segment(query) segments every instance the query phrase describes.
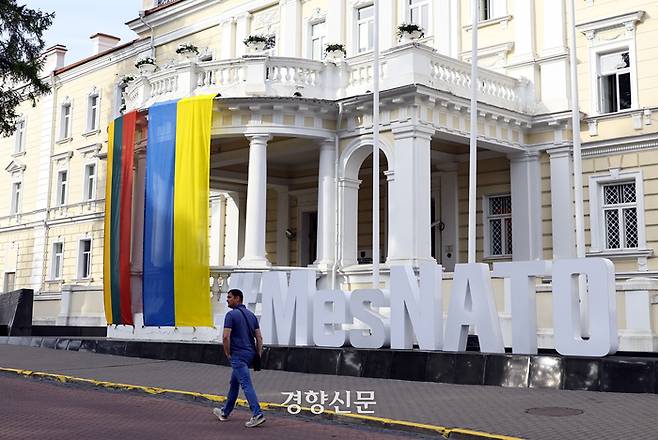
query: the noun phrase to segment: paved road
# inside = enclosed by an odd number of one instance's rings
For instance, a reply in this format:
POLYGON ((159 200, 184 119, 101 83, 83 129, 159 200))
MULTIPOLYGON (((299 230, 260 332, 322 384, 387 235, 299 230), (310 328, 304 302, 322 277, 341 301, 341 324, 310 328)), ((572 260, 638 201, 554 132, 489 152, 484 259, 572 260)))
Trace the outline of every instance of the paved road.
MULTIPOLYGON (((283 403, 282 391, 303 390, 374 390, 376 397, 375 416, 421 423, 462 428, 538 440, 638 439, 658 440, 658 394, 632 394, 509 388, 399 381, 395 380, 304 374, 265 370, 254 374, 254 381, 262 401, 283 403), (527 414, 526 410, 539 407, 563 407, 581 410, 581 414, 562 417, 527 414)), ((132 358, 81 352, 71 352, 0 344, 0 367, 18 368, 56 373, 98 380, 225 395, 230 375, 229 368, 214 365, 132 358)))
POLYGON ((303 417, 295 417, 268 413, 266 422, 258 428, 248 429, 243 426, 244 421, 250 417, 246 410, 236 410, 229 421, 221 422, 212 415, 208 406, 166 398, 140 396, 122 391, 111 391, 88 389, 25 378, 0 375, 0 404, 2 419, 0 426, 0 439, 7 440, 45 439, 50 440, 92 439, 96 440, 123 439, 157 440, 190 438, 195 440, 240 439, 288 439, 292 440, 327 439, 348 439, 363 440, 376 439, 391 440, 421 438, 412 434, 386 432, 368 427, 345 426, 334 422, 313 421, 303 417))

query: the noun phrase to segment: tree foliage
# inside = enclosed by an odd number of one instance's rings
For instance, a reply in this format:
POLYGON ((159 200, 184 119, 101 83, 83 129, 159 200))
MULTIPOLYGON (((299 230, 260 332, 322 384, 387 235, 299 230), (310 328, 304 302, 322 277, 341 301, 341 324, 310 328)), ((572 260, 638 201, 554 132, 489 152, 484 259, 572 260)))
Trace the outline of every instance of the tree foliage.
POLYGON ((15 108, 25 100, 31 100, 34 104, 39 96, 50 92, 50 85, 41 78, 44 59, 41 55, 45 45, 43 38, 43 33, 52 23, 55 13, 46 13, 17 4, 17 0, 0 0, 0 135, 8 136, 14 132, 18 116, 15 108))

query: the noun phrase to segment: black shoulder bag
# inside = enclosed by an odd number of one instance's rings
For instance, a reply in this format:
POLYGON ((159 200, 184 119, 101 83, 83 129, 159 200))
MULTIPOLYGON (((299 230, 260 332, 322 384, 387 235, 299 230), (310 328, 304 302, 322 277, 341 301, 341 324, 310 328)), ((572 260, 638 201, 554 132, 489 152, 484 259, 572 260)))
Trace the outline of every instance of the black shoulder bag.
POLYGON ((255 341, 255 336, 253 330, 247 317, 245 313, 238 307, 236 309, 241 312, 243 316, 248 329, 252 344, 254 345, 255 356, 253 358, 251 367, 252 367, 254 371, 261 371, 261 357, 256 346, 255 341))

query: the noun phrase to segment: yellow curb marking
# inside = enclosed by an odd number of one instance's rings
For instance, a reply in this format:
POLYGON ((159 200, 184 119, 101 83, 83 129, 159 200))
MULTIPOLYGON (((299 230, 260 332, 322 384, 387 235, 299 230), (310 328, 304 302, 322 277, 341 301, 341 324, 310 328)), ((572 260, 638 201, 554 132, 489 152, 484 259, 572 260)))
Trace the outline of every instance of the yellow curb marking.
MULTIPOLYGON (((50 379, 65 383, 83 383, 105 388, 121 390, 140 391, 154 395, 171 394, 202 398, 212 402, 223 402, 227 399, 225 396, 171 389, 117 383, 105 381, 101 381, 57 374, 18 369, 0 367, 0 371, 28 377, 38 377, 50 379)), ((447 439, 452 434, 460 434, 499 440, 523 440, 519 438, 459 428, 449 428, 441 426, 377 417, 351 413, 345 414, 326 409, 323 414, 330 414, 335 417, 341 417, 401 427, 408 427, 437 432, 447 439)), ((279 408, 288 408, 282 404, 266 402, 260 402, 262 409, 279 408)), ((242 407, 248 407, 248 401, 239 398, 235 404, 242 407)), ((310 408, 300 407, 303 411, 312 413, 310 408)))

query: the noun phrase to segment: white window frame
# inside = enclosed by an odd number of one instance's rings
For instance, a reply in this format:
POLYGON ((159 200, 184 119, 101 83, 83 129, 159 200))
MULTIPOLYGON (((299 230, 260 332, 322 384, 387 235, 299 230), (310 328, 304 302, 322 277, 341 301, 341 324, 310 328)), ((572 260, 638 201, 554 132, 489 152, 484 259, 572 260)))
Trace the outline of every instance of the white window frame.
POLYGON ((69 184, 70 178, 68 168, 64 168, 57 171, 56 194, 55 206, 61 207, 67 205, 69 184), (67 179, 61 179, 64 175, 67 179))
POLYGON ((15 145, 14 154, 17 155, 22 153, 25 151, 26 137, 27 132, 26 129, 26 119, 23 117, 19 118, 16 124, 15 139, 15 145))
POLYGON ((353 14, 353 20, 354 24, 353 29, 353 48, 355 54, 363 54, 372 52, 374 43, 374 8, 373 11, 373 16, 368 19, 363 20, 359 20, 359 11, 365 8, 374 7, 374 3, 370 1, 368 2, 359 2, 354 5, 353 14), (362 51, 360 49, 361 44, 360 37, 360 25, 363 23, 367 23, 370 22, 373 27, 373 41, 369 41, 369 47, 362 51))
POLYGON ((490 194, 483 197, 482 207, 483 217, 483 226, 484 238, 483 242, 484 246, 484 258, 512 258, 512 253, 506 253, 508 243, 511 248, 512 244, 511 239, 507 237, 507 232, 504 226, 505 222, 504 219, 509 218, 512 222, 513 208, 511 205, 511 193, 502 193, 500 194, 490 194), (501 232, 502 236, 502 249, 503 253, 499 254, 491 254, 491 241, 490 220, 496 218, 502 218, 502 228, 501 232), (492 216, 489 213, 489 209, 490 199, 497 197, 509 197, 510 200, 511 212, 508 214, 492 216))
POLYGON ((591 242, 590 252, 595 252, 610 254, 625 254, 647 250, 646 239, 644 196, 642 170, 626 171, 612 170, 612 172, 600 175, 590 176, 589 181, 589 191, 591 242), (604 185, 629 183, 634 181, 636 192, 637 226, 638 230, 638 248, 630 248, 610 249, 606 248, 605 224, 605 220, 603 216, 603 189, 604 185))
POLYGON ((72 138, 72 111, 73 109, 71 101, 67 99, 60 107, 60 140, 66 140, 72 138), (67 108, 68 110, 68 117, 67 114, 67 108))
POLYGON ((89 161, 84 164, 83 181, 83 201, 87 202, 95 200, 97 191, 98 173, 98 166, 97 161, 89 161), (90 178, 89 171, 90 167, 94 167, 94 172, 93 179, 90 178), (89 186, 88 186, 90 179, 92 180, 91 184, 91 193, 89 190, 89 186))
POLYGON ((22 192, 23 194, 22 178, 13 178, 11 184, 10 215, 16 215, 21 213, 22 203, 22 192))
POLYGON ((92 259, 93 243, 91 238, 87 237, 81 238, 78 242, 78 265, 77 278, 80 280, 86 280, 91 279, 92 271, 92 259), (88 273, 85 275, 84 270, 85 259, 88 259, 87 265, 88 273), (84 250, 83 246, 87 241, 89 244, 89 250, 87 251, 84 250))
MULTIPOLYGON (((405 8, 406 8, 405 12, 406 22, 411 23, 417 24, 422 27, 426 37, 433 34, 433 0, 404 0, 405 8), (423 6, 427 6, 427 17, 424 17, 427 23, 424 26, 421 19, 421 23, 417 23, 416 21, 412 20, 412 10, 417 8, 421 10, 423 6), (412 6, 412 1, 414 3, 412 6)), ((422 18, 422 11, 421 16, 422 18)))
POLYGON ((631 13, 581 24, 576 26, 577 30, 584 34, 588 42, 589 48, 590 82, 590 112, 591 116, 601 115, 600 108, 599 77, 601 76, 599 59, 603 55, 618 52, 629 51, 629 57, 631 88, 631 108, 620 113, 636 110, 640 108, 637 73, 636 29, 637 23, 641 22, 645 14, 642 10, 631 13), (614 29, 619 30, 619 36, 611 41, 599 37, 599 32, 614 29))
POLYGON ((308 39, 307 58, 315 60, 320 61, 324 60, 325 56, 325 49, 327 42, 327 24, 326 19, 322 18, 323 19, 318 19, 309 21, 308 26, 308 39), (325 30, 323 35, 315 39, 313 31, 314 27, 323 24, 325 30), (319 40, 319 46, 320 54, 319 58, 314 57, 314 44, 316 40, 319 40))
POLYGON ((86 133, 94 133, 99 131, 100 123, 101 99, 100 93, 97 88, 94 87, 87 97, 87 116, 86 133), (96 100, 95 114, 94 115, 93 101, 96 100))
POLYGON ((52 253, 51 258, 51 271, 50 269, 51 280, 59 280, 63 279, 64 248, 64 242, 59 240, 52 243, 51 249, 52 253), (56 246, 61 246, 60 252, 56 252, 56 246), (58 260, 59 256, 59 265, 57 264, 58 260), (58 271, 58 267, 59 269, 59 274, 58 271))

